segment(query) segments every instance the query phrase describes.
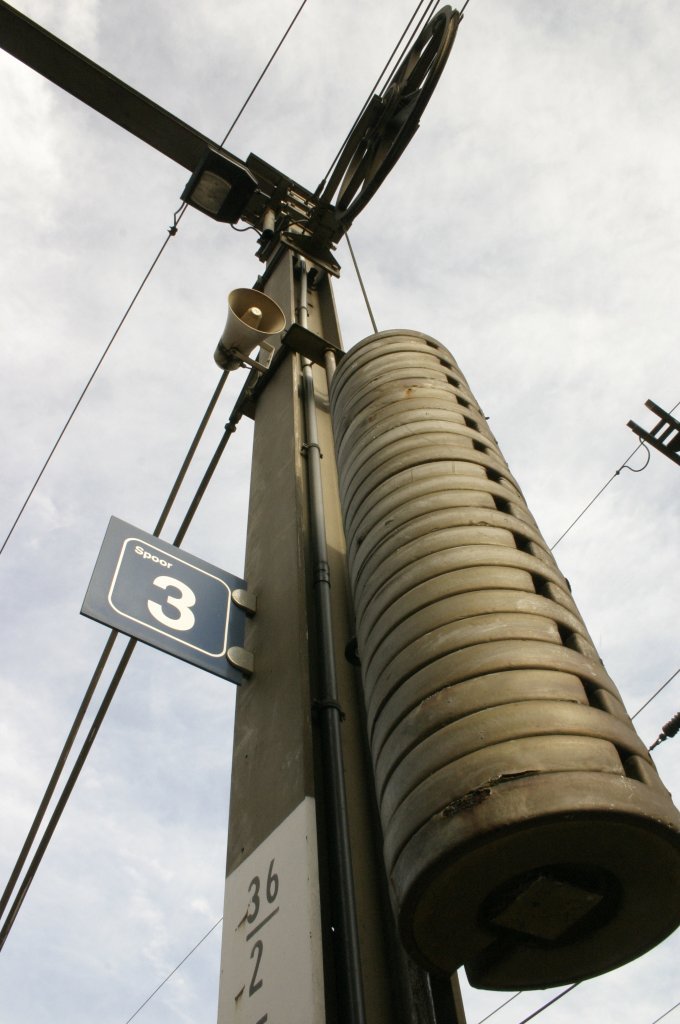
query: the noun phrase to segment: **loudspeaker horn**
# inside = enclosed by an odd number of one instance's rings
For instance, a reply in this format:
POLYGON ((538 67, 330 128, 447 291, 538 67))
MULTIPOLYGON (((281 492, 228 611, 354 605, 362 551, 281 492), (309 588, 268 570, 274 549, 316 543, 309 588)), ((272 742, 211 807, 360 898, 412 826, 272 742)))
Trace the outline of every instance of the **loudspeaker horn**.
POLYGON ((279 334, 286 327, 286 319, 284 313, 276 302, 262 292, 248 288, 236 288, 228 295, 228 316, 226 325, 214 355, 215 361, 220 368, 230 370, 246 364, 262 371, 267 370, 275 347, 266 340, 273 335, 279 334), (268 355, 266 362, 250 358, 250 353, 258 344, 268 355))

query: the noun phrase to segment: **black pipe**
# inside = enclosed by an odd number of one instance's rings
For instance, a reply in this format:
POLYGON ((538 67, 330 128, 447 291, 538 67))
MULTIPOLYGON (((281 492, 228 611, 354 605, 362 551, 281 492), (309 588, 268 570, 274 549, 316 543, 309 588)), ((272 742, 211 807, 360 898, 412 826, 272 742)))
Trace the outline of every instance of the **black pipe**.
MULTIPOLYGON (((302 359, 302 389, 306 431, 305 446, 309 494, 314 588, 316 598, 321 656, 321 666, 318 708, 322 740, 322 758, 325 776, 330 832, 328 847, 335 901, 335 919, 339 928, 340 974, 346 1000, 346 1019, 349 1024, 365 1024, 363 986, 349 830, 347 800, 344 778, 344 766, 340 725, 342 712, 338 700, 338 688, 334 652, 330 576, 325 530, 325 520, 313 374, 311 361, 302 359)), ((307 270, 304 260, 299 260, 301 282, 298 318, 303 327, 307 325, 307 270)))

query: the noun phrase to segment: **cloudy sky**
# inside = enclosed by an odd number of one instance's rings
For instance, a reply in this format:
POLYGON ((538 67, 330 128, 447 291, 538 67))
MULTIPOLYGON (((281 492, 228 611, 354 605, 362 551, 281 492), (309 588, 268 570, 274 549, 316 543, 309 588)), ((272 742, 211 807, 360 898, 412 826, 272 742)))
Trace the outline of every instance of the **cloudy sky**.
MULTIPOLYGON (((548 542, 552 544, 637 446, 627 419, 652 426, 648 397, 670 410, 680 399, 680 12, 673 0, 471 0, 448 67, 409 150, 352 230, 353 242, 380 329, 406 326, 431 333, 451 349, 475 392, 548 542)), ((0 879, 9 874, 108 632, 78 613, 111 514, 151 531, 218 376, 212 358, 231 288, 251 285, 259 271, 252 232, 240 234, 189 211, 98 375, 0 560, 2 635, 0 747, 0 879)), ((221 915, 234 692, 229 683, 139 646, 0 961, 0 1024, 122 1024, 221 915)), ((5 535, 83 386, 171 225, 188 174, 0 51, 0 157, 2 428, 0 535, 5 535)), ((16 0, 17 8, 211 138, 220 140, 296 9, 299 0, 195 0, 170 4, 155 0, 16 0)), ((678 668, 680 469, 656 452, 643 473, 622 472, 555 552, 603 659, 632 713, 678 668)), ((244 159, 251 150, 312 189, 319 182, 414 7, 414 0, 361 4, 339 0, 311 0, 227 145, 244 159)), ((677 936, 632 965, 581 987, 542 1015, 547 1024, 615 1019, 621 1024, 650 1024, 679 1000, 677 936)), ((247 422, 238 431, 186 540, 186 549, 238 575, 243 567, 250 435, 247 422)), ((216 1021, 219 928, 137 1018, 147 1024, 216 1021)), ((344 271, 336 290, 346 347, 371 332, 344 243, 337 252, 344 271)), ((165 535, 171 538, 221 432, 243 378, 234 373, 165 535)), ((679 676, 635 721, 648 744, 680 706, 679 676)), ((679 739, 658 747, 655 760, 668 787, 680 796, 679 739)), ((516 1024, 554 993, 523 994, 492 1019, 499 1024, 516 1024)), ((502 995, 464 989, 470 1024, 502 1003, 502 995)))

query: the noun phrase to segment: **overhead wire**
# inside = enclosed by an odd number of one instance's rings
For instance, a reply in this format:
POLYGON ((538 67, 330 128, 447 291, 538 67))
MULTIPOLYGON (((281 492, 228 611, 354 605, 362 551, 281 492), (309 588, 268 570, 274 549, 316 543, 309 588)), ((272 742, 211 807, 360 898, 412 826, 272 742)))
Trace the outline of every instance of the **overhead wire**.
POLYGON ((203 936, 196 944, 173 969, 126 1021, 125 1024, 130 1024, 140 1012, 164 986, 170 979, 202 944, 214 931, 222 921, 224 917, 220 917, 215 923, 203 936))
MULTIPOLYGON (((527 1024, 546 1010, 555 1003, 571 992, 583 982, 577 981, 540 1006, 540 1007, 518 1022, 518 1024, 527 1024)), ((522 992, 517 992, 511 997, 476 1024, 483 1024, 492 1016, 507 1005, 522 992)), ((680 1001, 672 1007, 650 1024, 656 1024, 680 1006, 680 1001)))
MULTIPOLYGON (((31 487, 0 547, 0 556, 11 537, 71 422, 133 307, 171 239, 177 234, 179 224, 187 209, 187 203, 183 202, 173 216, 173 225, 167 229, 167 235, 132 298, 81 392, 31 487)), ((224 136, 220 145, 224 145, 241 117, 297 20, 308 0, 303 0, 294 16, 224 136)))
MULTIPOLYGON (((0 921, 10 899, 53 795, 118 634, 117 630, 112 630, 74 720, 42 799, 0 901, 0 921)), ((133 639, 128 643, 66 785, 68 792, 62 794, 0 933, 0 951, 4 944, 73 787, 136 643, 133 639)), ((0 549, 1 554, 85 395, 136 301, 169 242, 177 233, 179 224, 188 207, 184 201, 173 215, 173 225, 124 313, 61 431, 0 549)), ((218 383, 160 516, 153 535, 160 535, 227 377, 226 371, 218 383)), ((215 470, 230 436, 236 428, 233 412, 175 539, 176 547, 181 543, 215 470)), ((224 137, 222 146, 236 125, 307 2, 303 1, 224 137)))
POLYGON ((535 1011, 530 1014, 519 1022, 519 1024, 525 1024, 543 1012, 556 1002, 575 989, 582 982, 576 982, 545 1003, 535 1011))
MULTIPOLYGON (((430 2, 422 14, 412 30, 408 39, 403 45, 398 57, 395 61, 396 68, 400 66, 404 58, 410 51, 423 26, 432 16, 440 0, 430 0, 430 2)), ((384 96, 389 83, 385 82, 381 88, 380 95, 384 96)))
POLYGON ((77 780, 121 679, 136 645, 137 641, 131 638, 128 642, 88 733, 41 838, 35 853, 30 863, 0 931, 0 950, 4 947, 23 902, 77 780))
POLYGON ((0 548, 0 556, 4 550, 27 506, 33 497, 35 491, 52 459, 62 438, 66 433, 102 363, 109 353, 125 322, 131 309, 139 297, 144 286, 154 271, 158 262, 165 251, 167 245, 177 232, 177 225, 184 214, 187 205, 183 204, 178 215, 174 216, 173 226, 168 228, 168 236, 154 258, 143 277, 140 284, 128 305, 107 345, 99 357, 94 368, 80 394, 66 422, 62 427, 30 490, 22 506, 18 511, 0 548))
POLYGON ((366 305, 369 317, 371 321, 374 333, 378 333, 378 329, 372 309, 355 255, 349 236, 349 232, 345 232, 345 236, 354 267, 366 305))
MULTIPOLYGON (((322 180, 316 190, 316 196, 321 193, 333 171, 348 141, 365 112, 370 102, 391 65, 418 14, 419 9, 426 3, 425 15, 421 17, 420 25, 429 12, 437 5, 438 0, 419 0, 413 13, 376 80, 363 105, 338 150, 322 180)), ((405 51, 405 46, 400 53, 397 63, 401 60, 402 56, 405 51)))
POLYGON ((613 481, 621 473, 623 469, 628 469, 634 472, 640 472, 646 468, 650 460, 650 453, 644 442, 640 443, 597 493, 567 528, 554 543, 550 548, 552 552, 556 547, 580 520, 613 481), (627 464, 643 446, 647 452, 647 460, 643 466, 638 469, 634 469, 627 464))
MULTIPOLYGON (((0 951, 4 945, 72 792, 137 643, 137 639, 130 639, 125 648, 89 730, 44 831, 0 931, 0 951)), ((191 502, 173 542, 174 546, 179 547, 183 540, 230 437, 235 431, 242 413, 237 402, 216 449, 191 502)))
POLYGON ((223 138, 220 145, 223 146, 231 134, 248 104, 270 67, 305 6, 308 0, 302 0, 302 2, 261 73, 223 138))
MULTIPOLYGON (((558 538, 550 548, 551 552, 557 546, 578 522, 613 481, 625 469, 638 473, 647 468, 651 457, 651 453, 644 441, 641 441, 633 451, 579 514, 567 528, 558 538), (643 448, 647 451, 647 459, 643 466, 636 469, 628 465, 629 462, 640 449, 643 448)), ((680 401, 674 405, 670 411, 671 414, 680 404, 680 401)))
POLYGON ((672 681, 680 672, 680 668, 678 668, 650 697, 631 717, 631 720, 636 718, 672 681))
MULTIPOLYGON (((680 668, 678 668, 648 699, 631 717, 631 720, 635 719, 680 673, 680 668)), ((498 1006, 490 1013, 479 1021, 476 1024, 483 1024, 523 992, 520 991, 498 1006)), ((671 732, 663 737, 667 739, 667 735, 676 735, 680 730, 680 713, 677 713, 664 728, 664 730, 670 726, 671 726, 671 732), (677 723, 677 728, 675 727, 677 723)), ((550 1005, 556 1000, 552 1000, 551 1003, 546 1003, 544 1008, 550 1005)), ((654 746, 659 743, 663 741, 659 738, 654 745, 654 746)), ((565 994, 572 989, 568 989, 561 995, 567 995, 565 994)), ((576 987, 577 982, 572 988, 576 987)), ((524 1020, 528 1020, 532 1018, 527 1018, 524 1020)), ((525 1024, 524 1021, 519 1024, 525 1024)), ((664 735, 663 730, 661 735, 664 735)), ((561 999, 561 996, 556 997, 561 999)), ((654 748, 651 746, 650 750, 654 748)), ((535 1016, 536 1014, 531 1015, 535 1016)))
POLYGON ((518 991, 511 996, 489 1013, 476 1023, 478 1024, 483 1024, 511 1002, 523 993, 522 991, 518 991))
MULTIPOLYGON (((526 1024, 539 1015, 578 986, 583 982, 576 982, 548 1001, 529 1015, 521 1020, 518 1024, 526 1024)), ((680 1007, 680 1002, 678 1002, 664 1013, 655 1019, 651 1024, 657 1024, 672 1012, 680 1007)))
MULTIPOLYGON (((537 1016, 556 1002, 575 989, 582 982, 576 982, 569 987, 550 1000, 545 1003, 538 1009, 522 1020, 517 1024, 525 1024, 537 1016)), ((680 672, 680 667, 671 675, 631 717, 632 719, 638 716, 669 684, 680 672)), ((674 716, 666 726, 671 726, 676 730, 669 733, 674 736, 680 729, 680 713, 674 716)), ((481 1024, 512 1000, 508 1000, 477 1024, 481 1024)), ((656 1024, 680 1005, 678 1002, 677 1004, 651 1024, 656 1024)))
MULTIPOLYGON (((25 863, 71 750, 74 742, 118 635, 117 630, 112 630, 104 648, 73 722, 26 838, 0 900, 0 921, 25 863)), ((210 400, 187 452, 153 532, 153 536, 159 536, 166 522, 175 500, 227 379, 227 373, 223 372, 210 400)))
POLYGON ((680 1008, 680 1002, 678 1002, 668 1010, 654 1020, 651 1024, 657 1024, 675 1010, 680 1008))

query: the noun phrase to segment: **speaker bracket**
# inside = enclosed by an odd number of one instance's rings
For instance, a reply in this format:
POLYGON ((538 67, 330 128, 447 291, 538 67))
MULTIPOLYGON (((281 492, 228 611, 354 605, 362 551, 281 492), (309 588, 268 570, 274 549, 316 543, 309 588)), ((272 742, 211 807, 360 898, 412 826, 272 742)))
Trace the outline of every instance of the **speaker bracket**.
POLYGON ((236 350, 233 350, 235 357, 239 359, 242 364, 249 366, 261 373, 267 372, 270 367, 275 350, 275 346, 263 339, 258 342, 261 351, 265 350, 267 356, 266 361, 260 361, 244 355, 236 350))

